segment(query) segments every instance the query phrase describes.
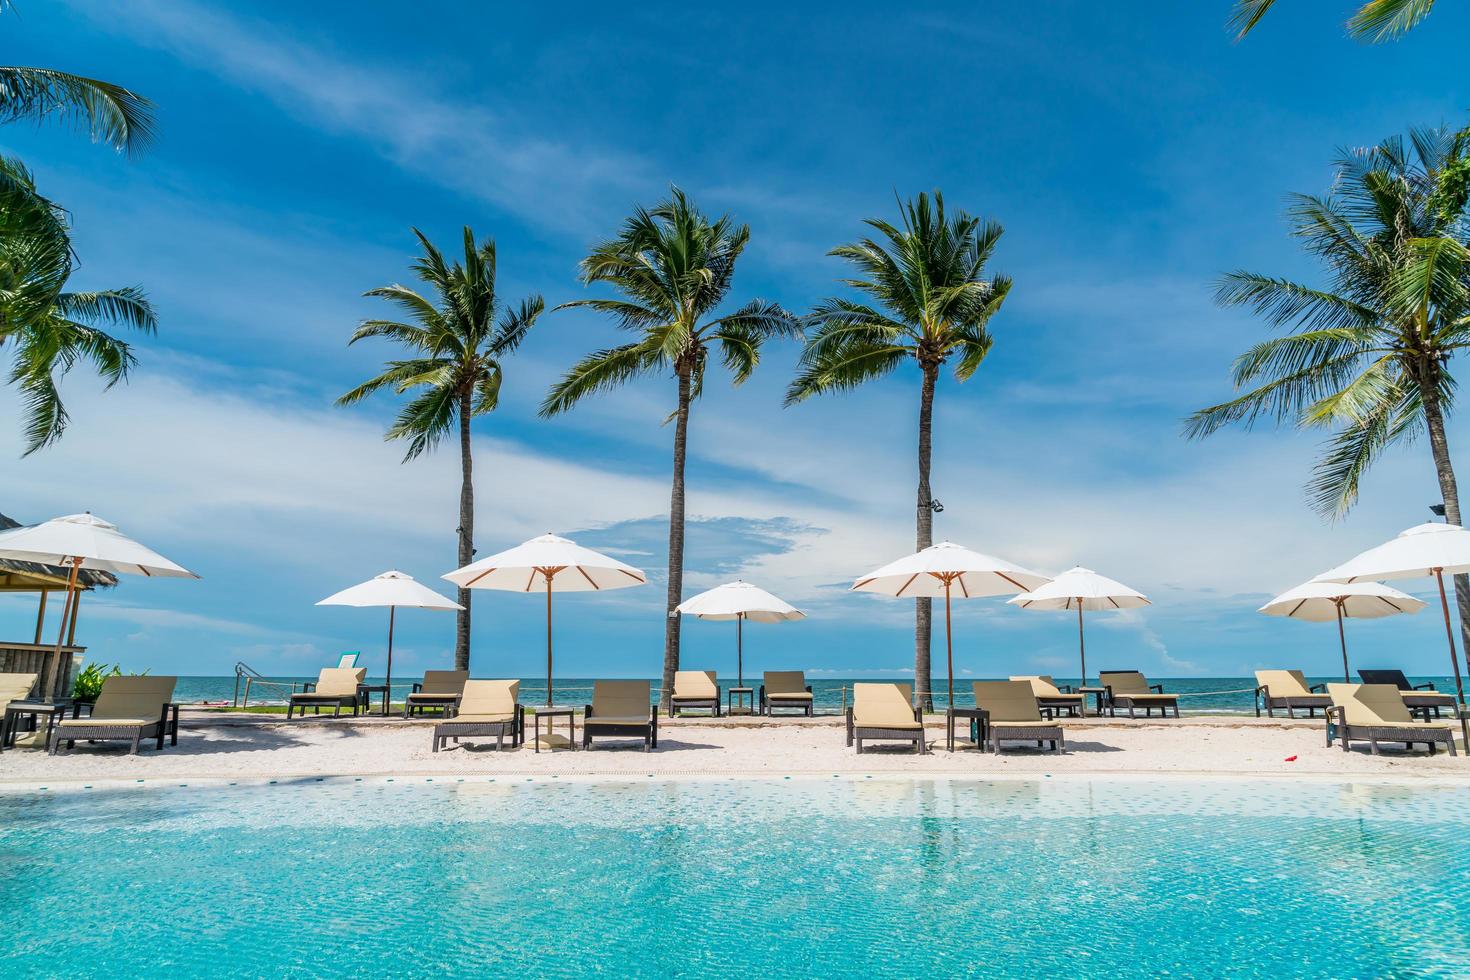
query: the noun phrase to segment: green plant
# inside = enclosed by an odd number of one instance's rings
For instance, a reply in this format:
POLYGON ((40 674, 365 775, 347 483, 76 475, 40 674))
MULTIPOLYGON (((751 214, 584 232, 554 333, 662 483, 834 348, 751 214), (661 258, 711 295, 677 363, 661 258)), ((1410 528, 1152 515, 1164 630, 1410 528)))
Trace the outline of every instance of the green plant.
POLYGON ((72 696, 75 700, 86 701, 95 701, 100 694, 104 683, 108 677, 121 676, 122 672, 119 666, 93 663, 86 665, 74 678, 72 696))

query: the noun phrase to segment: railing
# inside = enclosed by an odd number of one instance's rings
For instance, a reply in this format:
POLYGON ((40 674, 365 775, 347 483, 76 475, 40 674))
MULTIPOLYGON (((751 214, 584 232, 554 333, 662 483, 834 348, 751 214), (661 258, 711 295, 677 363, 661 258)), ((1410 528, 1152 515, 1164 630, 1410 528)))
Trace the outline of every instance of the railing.
POLYGON ((278 689, 283 689, 287 698, 301 687, 306 686, 299 682, 288 682, 271 680, 242 661, 234 664, 235 680, 233 707, 243 708, 247 706, 251 691, 253 686, 278 689), (244 681, 243 697, 241 689, 241 680, 244 681))

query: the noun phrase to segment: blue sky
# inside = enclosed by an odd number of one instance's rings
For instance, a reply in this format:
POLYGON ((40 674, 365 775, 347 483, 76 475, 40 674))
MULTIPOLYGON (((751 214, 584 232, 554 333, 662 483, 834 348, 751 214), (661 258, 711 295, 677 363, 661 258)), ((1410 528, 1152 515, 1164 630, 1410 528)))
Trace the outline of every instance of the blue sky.
MULTIPOLYGON (((1312 514, 1302 494, 1315 439, 1282 432, 1228 433, 1200 445, 1180 439, 1180 418, 1226 394, 1228 361, 1264 328, 1212 303, 1212 280, 1234 267, 1313 277, 1283 230, 1284 194, 1327 189, 1335 151, 1420 125, 1464 120, 1462 39, 1470 14, 1450 4, 1402 43, 1367 48, 1342 37, 1340 4, 1284 5, 1243 45, 1224 31, 1228 1, 1157 5, 1046 4, 851 4, 831 15, 784 3, 710 12, 685 6, 521 5, 326 3, 86 2, 30 3, 4 21, 8 61, 78 71, 129 85, 158 102, 161 140, 148 155, 128 161, 66 132, 9 127, 0 138, 75 215, 79 286, 145 285, 163 321, 129 387, 104 393, 80 373, 65 384, 75 424, 60 446, 6 467, 3 511, 27 522, 89 508, 203 575, 201 582, 134 581, 83 604, 81 635, 97 657, 156 672, 225 673, 240 658, 267 672, 312 673, 340 649, 382 650, 379 612, 315 609, 314 600, 392 566, 432 583, 454 566, 458 458, 448 451, 406 465, 380 434, 396 409, 390 396, 347 412, 331 402, 392 352, 374 344, 344 345, 358 319, 386 312, 361 292, 406 277, 414 225, 451 247, 465 223, 498 241, 503 295, 545 294, 548 306, 582 296, 575 262, 636 203, 654 203, 675 181, 711 212, 730 211, 753 230, 731 299, 774 298, 799 311, 838 288, 827 249, 860 233, 863 217, 894 215, 894 195, 941 187, 949 202, 1006 225, 993 268, 1015 276, 991 358, 969 384, 941 381, 936 427, 937 534, 1053 574, 1079 562, 1148 592, 1153 608, 1094 620, 1088 663, 1166 675, 1239 674, 1264 665, 1329 672, 1336 654, 1331 628, 1265 619, 1252 611, 1266 598, 1425 518, 1437 490, 1424 446, 1393 453, 1368 480, 1360 508, 1334 527, 1312 514)), ((739 390, 713 370, 691 426, 686 594, 738 576, 760 583, 812 613, 804 624, 751 628, 748 669, 798 666, 839 676, 912 669, 911 605, 844 593, 854 576, 911 550, 917 375, 907 371, 859 393, 781 408, 796 349, 775 347, 739 390)), ((549 423, 534 416, 543 391, 578 355, 615 339, 610 325, 581 311, 546 314, 509 368, 500 411, 477 425, 477 547, 483 556, 551 529, 648 569, 654 587, 564 601, 558 617, 558 674, 651 676, 659 666, 673 382, 652 377, 549 423)), ((958 666, 979 676, 1030 669, 1075 672, 1071 621, 979 599, 956 607, 958 666)), ((523 595, 477 595, 473 666, 482 676, 537 672, 542 609, 523 595)), ((1435 618, 1355 624, 1350 641, 1361 660, 1439 674, 1447 668, 1435 618)), ((443 666, 452 642, 452 616, 401 616, 400 669, 443 666)), ((729 624, 690 623, 685 628, 686 665, 733 670, 729 624)), ((33 599, 0 602, 3 628, 29 637, 33 599)), ((19 456, 14 424, 0 427, 0 454, 19 456)))

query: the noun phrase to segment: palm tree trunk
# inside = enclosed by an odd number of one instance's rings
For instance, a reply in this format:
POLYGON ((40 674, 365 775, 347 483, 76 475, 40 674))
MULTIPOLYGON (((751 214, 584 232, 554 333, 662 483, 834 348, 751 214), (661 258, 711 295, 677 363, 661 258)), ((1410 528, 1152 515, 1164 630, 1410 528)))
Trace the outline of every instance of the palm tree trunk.
MULTIPOLYGON (((474 519, 473 498, 473 470, 470 427, 471 409, 471 393, 467 390, 460 395, 459 418, 462 473, 458 535, 458 568, 473 562, 473 523, 474 519)), ((455 670, 468 671, 470 667, 471 589, 459 588, 457 600, 463 608, 457 613, 455 656, 455 670)))
MULTIPOLYGON (((1437 363, 1432 363, 1423 373, 1420 389, 1431 450, 1441 491, 1447 522, 1463 526, 1456 480, 1449 451, 1439 393, 1439 369, 1437 363)), ((1470 577, 1462 574, 1454 576, 1455 597, 1461 626, 1461 650, 1470 669, 1470 577)))
MULTIPOLYGON (((933 545, 932 529, 933 516, 930 481, 932 446, 932 410, 939 365, 924 363, 918 437, 918 477, 916 527, 916 542, 918 551, 933 545)), ((924 711, 932 711, 931 656, 932 605, 930 598, 918 598, 916 603, 915 654, 915 688, 924 711)))
POLYGON ((691 369, 681 368, 678 374, 678 405, 676 422, 670 511, 666 629, 662 685, 660 703, 664 712, 669 712, 675 675, 680 663, 680 632, 681 618, 676 608, 682 600, 682 580, 685 527, 685 469, 687 428, 691 396, 691 369))

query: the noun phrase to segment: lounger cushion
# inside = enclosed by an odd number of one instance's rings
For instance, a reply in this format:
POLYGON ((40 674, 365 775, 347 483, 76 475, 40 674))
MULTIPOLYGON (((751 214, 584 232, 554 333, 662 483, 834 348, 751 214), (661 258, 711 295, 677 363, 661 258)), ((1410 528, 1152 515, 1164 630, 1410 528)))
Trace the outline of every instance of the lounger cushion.
POLYGON ((767 697, 778 696, 785 698, 810 697, 809 693, 805 690, 806 684, 803 671, 766 671, 763 676, 763 682, 766 689, 767 697))
POLYGON ((989 712, 991 724, 1008 722, 1039 723, 1043 722, 1032 686, 1028 681, 1009 681, 977 681, 972 684, 976 706, 989 712))
POLYGON ((490 716, 501 717, 514 714, 517 705, 519 680, 467 680, 464 685, 458 707, 457 717, 474 716, 490 716))
POLYGON ((706 700, 718 698, 719 694, 714 671, 705 671, 689 670, 675 672, 674 687, 672 698, 676 700, 687 699, 701 699, 706 700))
POLYGON ((1123 693, 1114 691, 1115 696, 1136 703, 1172 703, 1177 701, 1177 695, 1173 694, 1147 693, 1123 693))
POLYGON ((420 691, 415 693, 419 694, 440 696, 461 694, 469 675, 469 671, 447 670, 433 670, 425 672, 420 691))
POLYGON ((511 713, 486 713, 468 714, 461 712, 449 719, 438 724, 453 724, 460 723, 475 724, 508 723, 515 721, 515 715, 511 713))
POLYGON ((314 693, 321 696, 356 697, 358 685, 365 679, 366 668, 323 668, 320 672, 314 693))
POLYGON ((129 718, 115 718, 111 717, 100 719, 94 717, 86 718, 64 719, 59 722, 59 727, 142 727, 157 724, 160 719, 157 715, 149 719, 129 718))
POLYGON ((645 725, 650 724, 650 714, 636 715, 606 716, 593 714, 594 716, 584 720, 584 725, 588 727, 609 726, 645 725))
POLYGON ((989 722, 991 728, 1004 729, 1020 728, 1035 729, 1041 729, 1054 728, 1060 732, 1062 726, 1042 720, 1034 721, 993 721, 989 722))
POLYGON ((1386 684, 1364 684, 1330 683, 1327 689, 1333 705, 1344 709, 1344 722, 1350 726, 1375 727, 1405 727, 1424 723, 1415 721, 1405 704, 1399 691, 1395 686, 1386 684))
POLYGON ((1265 687, 1268 696, 1279 698, 1284 697, 1320 699, 1325 702, 1330 701, 1329 695, 1311 692, 1301 671, 1293 670, 1260 670, 1255 672, 1258 686, 1265 687))
POLYGON ((1010 681, 1023 681, 1029 683, 1034 695, 1039 698, 1055 701, 1063 700, 1081 703, 1085 696, 1079 693, 1064 693, 1059 690, 1050 676, 1046 675, 1022 675, 1009 677, 1010 681))
POLYGON ((773 693, 768 690, 767 695, 768 700, 772 699, 793 701, 812 700, 814 696, 809 692, 779 692, 773 693))
POLYGON ((0 711, 11 701, 24 700, 36 685, 39 675, 34 673, 0 673, 0 711))
POLYGON ((114 676, 106 678, 88 721, 127 724, 137 719, 145 719, 141 724, 149 724, 158 721, 165 704, 171 701, 176 684, 176 678, 171 676, 114 676))
POLYGON ((923 725, 915 720, 911 696, 905 689, 910 686, 893 683, 859 683, 854 685, 853 725, 858 728, 881 728, 905 730, 919 730, 923 725))
POLYGON ((1136 671, 1106 671, 1099 674, 1100 685, 1110 687, 1114 695, 1142 696, 1151 694, 1148 681, 1142 674, 1136 671))
POLYGON ((601 720, 611 724, 648 724, 652 716, 651 685, 648 681, 632 680, 599 680, 594 682, 591 717, 586 720, 589 724, 601 720))

